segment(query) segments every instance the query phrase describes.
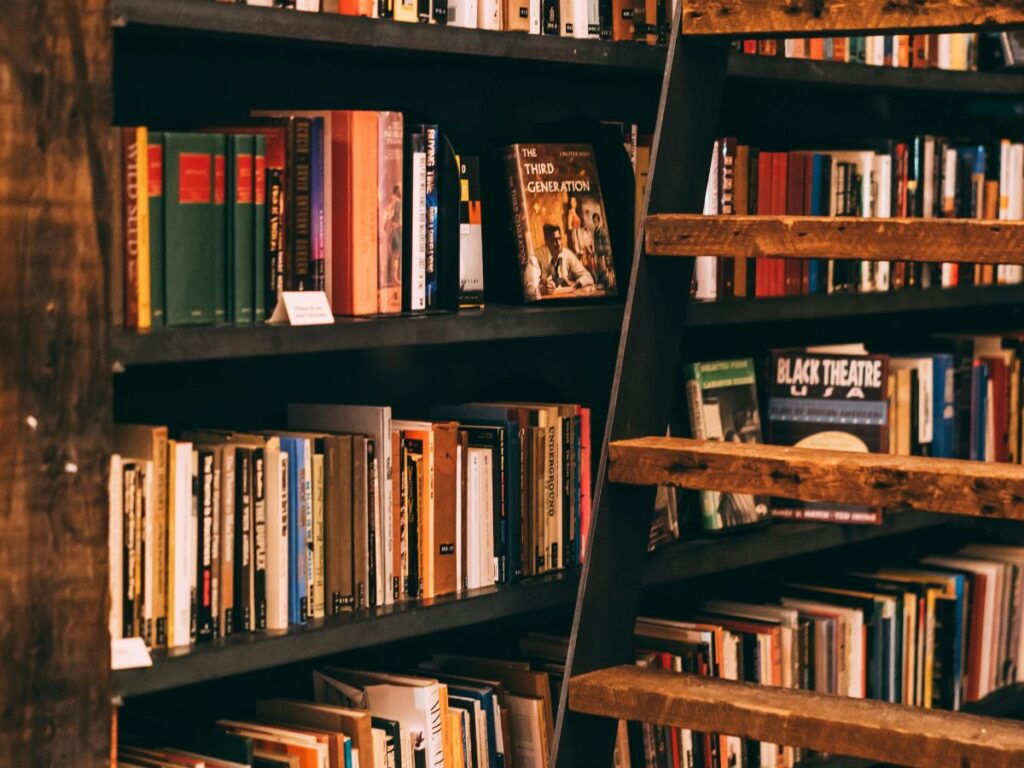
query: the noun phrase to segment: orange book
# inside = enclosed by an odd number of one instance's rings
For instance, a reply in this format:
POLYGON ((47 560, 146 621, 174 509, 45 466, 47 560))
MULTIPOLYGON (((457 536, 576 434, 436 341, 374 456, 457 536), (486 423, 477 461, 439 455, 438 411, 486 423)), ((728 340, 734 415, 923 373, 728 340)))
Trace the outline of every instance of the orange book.
POLYGON ((332 308, 336 315, 369 315, 378 313, 378 147, 379 113, 371 111, 340 111, 333 114, 332 127, 332 213, 334 225, 332 243, 332 308))
POLYGON ((435 422, 432 426, 433 435, 434 507, 434 590, 436 595, 451 594, 457 590, 456 567, 456 512, 458 488, 456 482, 456 465, 458 445, 458 424, 454 422, 435 422))
POLYGON ((392 551, 392 572, 395 576, 392 584, 385 587, 392 590, 393 597, 396 601, 404 595, 404 585, 401 578, 402 570, 402 535, 401 530, 402 522, 402 509, 401 486, 402 468, 405 462, 402 453, 401 431, 397 429, 392 429, 391 437, 392 443, 392 551))
POLYGON ((635 34, 635 30, 633 18, 633 4, 632 0, 613 0, 612 7, 613 11, 612 26, 612 37, 613 41, 630 41, 634 40, 635 34))
POLYGON ((808 58, 817 61, 823 61, 825 57, 824 54, 824 38, 818 37, 808 39, 808 58))

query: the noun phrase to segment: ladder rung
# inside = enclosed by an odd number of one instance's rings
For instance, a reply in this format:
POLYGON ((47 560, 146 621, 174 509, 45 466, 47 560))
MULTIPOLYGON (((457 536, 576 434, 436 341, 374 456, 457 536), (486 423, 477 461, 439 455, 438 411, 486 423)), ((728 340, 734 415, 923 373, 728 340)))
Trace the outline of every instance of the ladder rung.
POLYGON ((890 34, 901 31, 944 31, 1007 28, 1024 24, 1024 5, 1020 1, 965 0, 776 0, 683 0, 683 33, 698 35, 761 36, 804 36, 840 33, 890 34))
POLYGON ((1024 765, 1024 727, 1017 723, 967 714, 913 708, 905 706, 717 679, 621 665, 571 678, 569 685, 569 708, 582 713, 749 738, 796 747, 923 768, 966 766, 973 768, 1009 768, 1024 765))
POLYGON ((646 218, 646 251, 649 255, 690 257, 697 256, 796 258, 818 258, 1009 264, 1024 264, 1024 222, 945 219, 906 219, 774 216, 711 216, 680 214, 664 214, 646 218))
POLYGON ((975 516, 1024 520, 1024 469, 1021 465, 882 454, 816 450, 766 445, 660 437, 651 437, 610 443, 608 477, 611 482, 639 485, 666 485, 691 489, 767 495, 809 501, 822 501, 975 516))

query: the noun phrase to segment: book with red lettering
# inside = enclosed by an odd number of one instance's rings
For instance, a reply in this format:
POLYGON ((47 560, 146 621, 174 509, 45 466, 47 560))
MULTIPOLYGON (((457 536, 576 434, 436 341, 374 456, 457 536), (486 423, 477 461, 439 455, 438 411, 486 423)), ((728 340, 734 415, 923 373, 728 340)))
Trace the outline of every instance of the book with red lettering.
POLYGON ((214 155, 221 137, 209 134, 186 134, 164 133, 165 312, 167 325, 213 323, 215 318, 216 294, 218 271, 223 269, 224 255, 216 251, 217 222, 214 204, 214 155))

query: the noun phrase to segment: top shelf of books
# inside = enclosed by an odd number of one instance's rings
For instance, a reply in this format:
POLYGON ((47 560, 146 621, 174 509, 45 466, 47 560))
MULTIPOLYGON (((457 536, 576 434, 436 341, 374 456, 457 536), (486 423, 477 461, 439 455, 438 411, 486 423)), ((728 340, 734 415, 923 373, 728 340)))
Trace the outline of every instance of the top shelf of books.
MULTIPOLYGON (((617 42, 512 32, 499 32, 433 24, 415 24, 330 13, 305 13, 204 0, 112 0, 113 25, 128 32, 179 37, 225 37, 283 45, 317 45, 379 57, 398 56, 437 56, 484 60, 574 66, 631 72, 643 77, 661 77, 665 61, 665 47, 632 42, 617 42)), ((949 92, 1012 97, 1024 94, 1024 74, 876 66, 735 53, 729 64, 729 76, 741 80, 792 82, 798 84, 920 92, 949 92)))

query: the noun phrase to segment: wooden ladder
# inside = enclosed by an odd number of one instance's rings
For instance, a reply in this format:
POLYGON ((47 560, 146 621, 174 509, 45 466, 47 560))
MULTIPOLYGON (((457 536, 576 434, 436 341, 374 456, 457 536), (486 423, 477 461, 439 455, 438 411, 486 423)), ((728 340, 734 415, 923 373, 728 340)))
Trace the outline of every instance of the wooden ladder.
POLYGON ((1024 264, 1024 222, 701 215, 732 37, 780 37, 914 31, 958 31, 1024 26, 1024 0, 677 0, 644 203, 645 227, 635 251, 595 495, 594 513, 573 623, 552 758, 556 768, 604 768, 610 765, 618 719, 715 732, 873 760, 896 760, 923 768, 1024 766, 1024 727, 1007 721, 635 668, 633 633, 656 487, 661 485, 925 510, 949 514, 1024 519, 1024 466, 871 454, 858 454, 666 438, 680 365, 687 300, 695 256, 850 259, 1024 264))

